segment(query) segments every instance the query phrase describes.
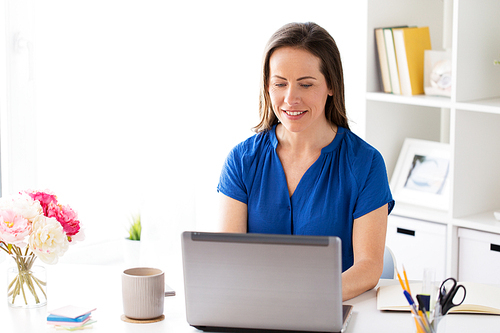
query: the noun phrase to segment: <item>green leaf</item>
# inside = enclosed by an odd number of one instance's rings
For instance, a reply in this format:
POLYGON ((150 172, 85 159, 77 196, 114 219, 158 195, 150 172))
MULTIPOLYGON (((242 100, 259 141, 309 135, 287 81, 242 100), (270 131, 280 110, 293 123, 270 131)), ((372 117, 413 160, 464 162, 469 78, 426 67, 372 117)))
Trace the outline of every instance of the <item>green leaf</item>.
POLYGON ((132 240, 140 240, 141 236, 142 227, 141 226, 141 219, 140 214, 135 214, 137 215, 132 215, 132 221, 131 225, 129 229, 129 239, 132 240))

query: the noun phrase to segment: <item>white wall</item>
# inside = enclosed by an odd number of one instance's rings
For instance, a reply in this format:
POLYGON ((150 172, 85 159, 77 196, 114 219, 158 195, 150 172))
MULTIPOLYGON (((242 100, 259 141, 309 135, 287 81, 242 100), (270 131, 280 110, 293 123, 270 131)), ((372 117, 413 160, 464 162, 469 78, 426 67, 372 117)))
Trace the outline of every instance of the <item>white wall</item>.
POLYGON ((79 212, 81 221, 86 225, 87 242, 97 242, 124 236, 128 215, 139 210, 143 213, 147 237, 165 239, 165 234, 177 235, 183 229, 214 230, 217 213, 217 183, 222 164, 229 150, 236 144, 252 134, 250 130, 257 122, 259 75, 262 51, 270 35, 283 24, 293 21, 314 21, 327 29, 336 40, 343 58, 348 112, 356 132, 364 135, 364 112, 366 1, 237 1, 203 1, 45 0, 35 2, 35 61, 37 182, 33 187, 50 189, 79 212))

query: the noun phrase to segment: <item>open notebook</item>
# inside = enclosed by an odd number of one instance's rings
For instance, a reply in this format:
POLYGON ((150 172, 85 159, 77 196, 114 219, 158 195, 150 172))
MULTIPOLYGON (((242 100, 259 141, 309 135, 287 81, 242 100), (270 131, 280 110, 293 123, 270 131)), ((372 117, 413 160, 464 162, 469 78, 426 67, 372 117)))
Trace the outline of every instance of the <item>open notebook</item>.
POLYGON ((184 232, 182 238, 186 309, 187 320, 190 325, 203 330, 264 330, 340 332, 346 328, 353 306, 342 304, 341 266, 341 243, 339 237, 244 234, 236 234, 184 232))
MULTIPOLYGON (((458 282, 466 288, 466 297, 463 304, 451 309, 448 313, 456 313, 493 314, 500 315, 500 287, 471 282, 458 282)), ((379 287, 377 291, 377 310, 403 311, 410 311, 410 308, 399 283, 392 285, 379 287)), ((410 287, 412 295, 418 295, 422 288, 422 283, 410 283, 410 287)))

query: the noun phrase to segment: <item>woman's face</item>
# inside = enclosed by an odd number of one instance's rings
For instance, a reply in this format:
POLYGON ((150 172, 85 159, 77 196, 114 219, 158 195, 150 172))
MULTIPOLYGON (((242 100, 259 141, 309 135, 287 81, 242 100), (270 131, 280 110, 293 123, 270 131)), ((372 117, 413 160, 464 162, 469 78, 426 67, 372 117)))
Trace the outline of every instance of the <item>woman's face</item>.
POLYGON ((269 66, 270 70, 269 77, 269 92, 274 112, 280 121, 286 129, 292 132, 301 132, 306 130, 313 131, 328 122, 325 116, 325 106, 327 97, 332 95, 332 90, 328 88, 325 77, 320 70, 321 60, 317 57, 305 50, 291 47, 283 47, 274 51, 269 61, 269 66))

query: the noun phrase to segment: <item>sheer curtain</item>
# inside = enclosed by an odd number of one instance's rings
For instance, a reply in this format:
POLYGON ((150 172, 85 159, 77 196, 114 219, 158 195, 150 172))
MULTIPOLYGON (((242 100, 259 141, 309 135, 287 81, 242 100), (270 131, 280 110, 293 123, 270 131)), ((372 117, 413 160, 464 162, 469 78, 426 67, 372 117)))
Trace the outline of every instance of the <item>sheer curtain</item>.
POLYGON ((69 204, 79 212, 80 219, 86 226, 87 244, 97 244, 125 238, 130 213, 142 212, 145 238, 163 249, 176 248, 181 230, 217 230, 217 184, 220 170, 227 154, 234 145, 252 134, 250 128, 256 124, 261 57, 266 41, 277 28, 290 21, 313 21, 325 27, 336 39, 343 57, 348 111, 355 131, 362 132, 364 119, 360 117, 363 107, 364 68, 365 1, 348 2, 339 0, 319 1, 201 1, 46 0, 35 2, 36 176, 34 187, 53 190, 62 201, 69 204))

